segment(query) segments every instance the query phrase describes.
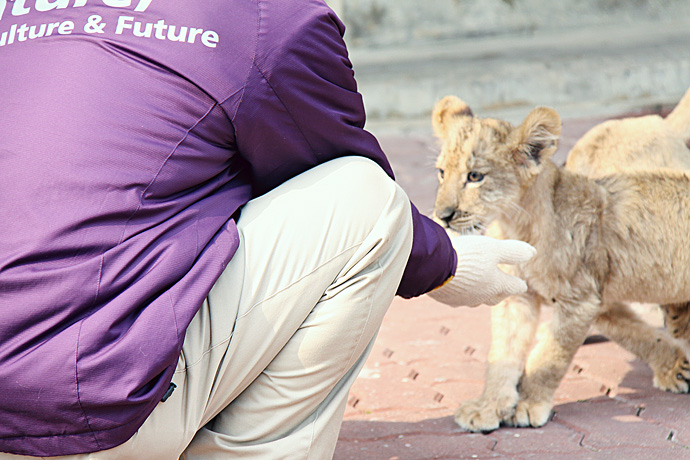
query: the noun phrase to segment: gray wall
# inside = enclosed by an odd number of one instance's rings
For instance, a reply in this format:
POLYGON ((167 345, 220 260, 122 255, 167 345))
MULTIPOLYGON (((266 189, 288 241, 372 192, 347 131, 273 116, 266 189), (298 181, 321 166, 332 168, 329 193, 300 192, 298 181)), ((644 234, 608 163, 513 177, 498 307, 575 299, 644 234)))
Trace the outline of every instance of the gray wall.
POLYGON ((610 24, 636 24, 640 22, 665 22, 690 17, 690 1, 686 0, 425 0, 332 0, 329 2, 348 26, 347 40, 354 46, 377 46, 468 37, 525 33, 541 30, 560 30, 610 24))
POLYGON ((464 99, 480 114, 519 119, 535 105, 549 105, 570 117, 614 114, 642 107, 672 104, 690 85, 690 0, 387 0, 329 0, 347 27, 346 38, 358 82, 371 120, 414 120, 427 118, 434 103, 446 94, 455 94, 464 99))

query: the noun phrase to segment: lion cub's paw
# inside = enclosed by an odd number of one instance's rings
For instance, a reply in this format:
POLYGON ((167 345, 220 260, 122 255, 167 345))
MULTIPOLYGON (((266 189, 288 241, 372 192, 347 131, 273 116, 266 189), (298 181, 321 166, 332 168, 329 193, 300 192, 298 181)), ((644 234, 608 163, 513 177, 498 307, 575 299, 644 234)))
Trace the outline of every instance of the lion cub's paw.
POLYGON ((685 341, 685 343, 690 344, 690 302, 686 303, 666 305, 662 306, 662 309, 664 313, 664 319, 666 327, 673 337, 680 340, 685 341))
POLYGON ((466 430, 474 432, 486 432, 498 429, 501 421, 495 402, 492 402, 481 399, 463 402, 456 411, 454 419, 457 425, 466 430))
POLYGON ((548 421, 551 414, 552 406, 552 402, 533 402, 526 400, 520 400, 516 406, 514 415, 511 420, 511 424, 514 426, 523 427, 539 427, 544 425, 548 421))
POLYGON ((689 383, 690 379, 690 363, 682 350, 678 349, 675 355, 676 358, 674 362, 668 364, 664 364, 654 369, 654 376, 653 383, 654 387, 665 391, 669 391, 675 393, 688 393, 690 387, 689 383))

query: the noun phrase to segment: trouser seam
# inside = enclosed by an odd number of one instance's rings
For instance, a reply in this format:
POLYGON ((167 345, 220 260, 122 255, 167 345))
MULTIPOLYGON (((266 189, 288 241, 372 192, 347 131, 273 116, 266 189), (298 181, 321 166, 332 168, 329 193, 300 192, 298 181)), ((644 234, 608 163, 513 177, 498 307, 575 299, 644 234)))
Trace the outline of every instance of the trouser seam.
MULTIPOLYGON (((373 296, 369 303, 369 309, 368 314, 359 336, 348 361, 344 369, 345 373, 353 364, 353 358, 355 354, 355 351, 361 340, 367 325, 368 325, 372 314, 373 308, 373 296)), ((374 288, 374 292, 378 288, 382 277, 379 277, 374 288)), ((381 265, 377 259, 376 263, 376 267, 380 269, 381 265)))
MULTIPOLYGON (((316 267, 296 280, 276 291, 269 296, 256 303, 248 311, 237 317, 238 320, 248 315, 258 306, 276 296, 312 275, 329 263, 351 250, 361 246, 362 242, 359 242, 347 248, 320 264, 316 267)), ((228 343, 232 339, 233 335, 232 332, 230 335, 214 345, 213 345, 203 352, 201 356, 192 363, 188 364, 183 368, 175 371, 175 373, 183 373, 202 362, 204 358, 214 350, 228 343)))
MULTIPOLYGON (((353 348, 351 355, 343 369, 341 380, 346 375, 349 369, 351 369, 354 364, 353 359, 356 350, 361 341, 363 336, 370 321, 373 309, 373 296, 369 302, 368 314, 363 326, 362 327, 358 338, 353 348)), ((312 434, 308 449, 304 458, 308 459, 315 439, 316 431, 316 422, 318 419, 322 406, 323 400, 316 409, 314 421, 312 423, 312 434)), ((380 275, 373 289, 375 291, 377 290, 382 279, 380 275)), ((383 268, 379 259, 377 259, 374 266, 378 269, 383 268)), ((326 396, 327 399, 333 390, 338 384, 337 380, 326 396)), ((361 351, 364 353, 365 350, 361 351)))
POLYGON ((278 295, 288 289, 312 275, 329 263, 346 253, 362 245, 363 242, 359 242, 345 249, 322 263, 296 280, 274 292, 269 296, 264 298, 260 301, 250 307, 248 311, 237 317, 238 320, 250 314, 256 307, 278 295))

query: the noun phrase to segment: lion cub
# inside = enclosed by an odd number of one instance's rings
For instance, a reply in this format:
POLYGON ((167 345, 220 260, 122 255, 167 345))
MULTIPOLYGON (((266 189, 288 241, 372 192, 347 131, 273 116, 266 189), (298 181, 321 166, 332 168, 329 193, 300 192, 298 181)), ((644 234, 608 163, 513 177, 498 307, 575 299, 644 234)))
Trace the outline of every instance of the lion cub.
POLYGON ((505 267, 528 282, 528 293, 510 298, 492 308, 492 341, 484 391, 481 398, 461 404, 454 419, 460 426, 473 431, 495 430, 502 423, 519 426, 542 426, 551 414, 553 395, 592 325, 648 363, 654 371, 654 386, 672 392, 687 392, 690 367, 683 350, 666 332, 656 330, 637 317, 625 302, 670 304, 690 301, 690 188, 690 177, 686 172, 671 170, 617 174, 595 179, 560 168, 551 161, 561 130, 560 116, 550 108, 536 108, 516 127, 505 121, 475 118, 467 105, 456 97, 448 96, 436 105, 433 115, 434 132, 444 142, 438 159, 439 185, 434 211, 436 220, 455 232, 470 233, 488 226, 488 235, 525 241, 538 248, 537 256, 522 265, 505 267), (542 304, 555 307, 551 322, 543 325, 537 342, 532 349, 542 304))
MULTIPOLYGON (((566 169, 595 178, 619 172, 648 171, 663 168, 690 170, 690 151, 687 146, 690 139, 690 88, 667 117, 663 118, 658 115, 650 115, 605 121, 595 126, 582 136, 568 154, 565 164, 566 169)), ((680 340, 690 349, 690 302, 660 306, 664 314, 664 323, 673 337, 680 340)))

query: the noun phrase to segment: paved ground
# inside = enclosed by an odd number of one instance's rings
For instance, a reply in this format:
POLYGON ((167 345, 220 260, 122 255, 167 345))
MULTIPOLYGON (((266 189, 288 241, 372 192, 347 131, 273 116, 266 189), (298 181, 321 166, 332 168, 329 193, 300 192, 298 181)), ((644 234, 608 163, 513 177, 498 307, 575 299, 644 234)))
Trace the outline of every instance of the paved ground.
MULTIPOLYGON (((553 419, 540 429, 502 428, 488 434, 463 433, 453 422, 452 415, 459 402, 479 396, 483 387, 485 366, 490 340, 490 307, 451 309, 425 296, 411 300, 396 298, 387 315, 370 358, 352 389, 334 460, 394 460, 459 459, 561 460, 610 459, 643 460, 690 459, 690 395, 673 395, 652 388, 652 373, 646 365, 613 343, 593 334, 580 349, 568 373, 556 394, 553 419)), ((435 188, 434 160, 437 145, 427 129, 417 126, 372 127, 392 162, 399 181, 422 211, 431 210, 435 188)), ((556 160, 561 162, 564 154, 579 136, 600 119, 565 119, 563 139, 556 160)), ((657 326, 661 325, 661 316, 653 306, 639 306, 644 317, 657 326)))

